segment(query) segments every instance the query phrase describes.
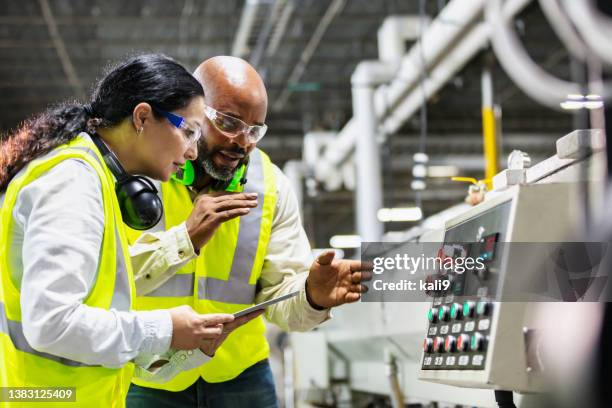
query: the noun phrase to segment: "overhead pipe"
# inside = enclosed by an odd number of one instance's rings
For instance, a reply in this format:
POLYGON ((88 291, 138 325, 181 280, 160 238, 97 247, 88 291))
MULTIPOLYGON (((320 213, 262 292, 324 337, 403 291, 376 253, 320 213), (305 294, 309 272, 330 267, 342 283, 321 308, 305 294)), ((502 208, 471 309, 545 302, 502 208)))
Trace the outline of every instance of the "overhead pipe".
POLYGON ((612 52, 609 45, 610 39, 612 35, 612 19, 600 12, 595 5, 595 1, 591 0, 573 1, 562 0, 570 18, 590 48, 598 57, 605 64, 612 66, 612 52))
POLYGON ((382 187, 382 173, 379 143, 378 144, 379 125, 374 106, 374 93, 377 86, 390 80, 395 72, 394 66, 378 61, 365 61, 358 64, 351 78, 353 113, 360 136, 356 146, 356 173, 358 182, 356 186, 356 220, 357 230, 363 242, 373 242, 380 241, 384 231, 382 223, 378 220, 377 215, 378 210, 383 207, 382 187))
POLYGON ((304 165, 302 161, 296 160, 288 160, 283 167, 283 172, 288 179, 295 194, 301 219, 303 220, 303 189, 304 169, 304 165))
POLYGON ((235 35, 234 41, 232 46, 231 55, 238 57, 243 57, 247 55, 249 51, 248 42, 254 26, 260 4, 260 0, 247 0, 243 8, 237 31, 235 35))
MULTIPOLYGON (((424 65, 428 72, 424 85, 425 97, 429 98, 440 89, 487 44, 490 37, 489 27, 483 23, 476 23, 484 8, 485 0, 476 0, 468 2, 453 0, 441 11, 439 15, 429 26, 418 43, 413 46, 407 55, 403 57, 398 76, 388 85, 377 89, 374 96, 376 113, 386 133, 394 133, 421 107, 423 94, 417 87, 420 80, 420 68, 424 65)), ((323 180, 346 160, 353 151, 359 130, 355 125, 355 118, 351 118, 336 138, 326 149, 320 163, 320 170, 316 172, 317 180, 323 180)), ((531 0, 510 0, 504 5, 503 13, 506 18, 512 18, 531 2, 531 0)))
MULTIPOLYGON (((406 42, 418 36, 422 19, 417 16, 389 16, 383 22, 377 33, 379 61, 389 65, 387 69, 397 72, 401 69, 402 59, 406 51, 406 42)), ((353 153, 357 136, 360 130, 354 115, 337 134, 319 161, 315 173, 316 179, 324 183, 328 179, 336 179, 340 173, 341 164, 353 153)), ((374 107, 377 117, 380 117, 380 107, 385 105, 384 96, 381 92, 374 92, 374 107)))
POLYGON ((523 91, 533 99, 544 105, 557 110, 561 109, 560 103, 566 100, 569 94, 581 94, 581 88, 578 84, 560 79, 548 73, 533 61, 519 41, 513 27, 512 20, 502 13, 502 0, 489 0, 486 9, 486 19, 490 29, 493 48, 500 64, 508 75, 523 91))

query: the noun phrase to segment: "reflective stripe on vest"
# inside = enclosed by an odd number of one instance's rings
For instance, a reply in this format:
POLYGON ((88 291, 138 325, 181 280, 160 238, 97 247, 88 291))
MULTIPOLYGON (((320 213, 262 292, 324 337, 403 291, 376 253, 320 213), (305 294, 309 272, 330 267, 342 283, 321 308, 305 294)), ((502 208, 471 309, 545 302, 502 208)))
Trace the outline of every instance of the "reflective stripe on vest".
MULTIPOLYGON (((118 230, 119 224, 115 222, 115 237, 117 252, 116 250, 115 277, 115 286, 111 303, 111 308, 121 311, 128 311, 131 307, 131 291, 126 264, 123 251, 121 250, 122 246, 120 234, 118 230)), ((80 150, 86 153, 102 165, 102 163, 96 153, 91 148, 83 146, 71 146, 70 149, 80 150)))
MULTIPOLYGON (((250 285, 249 281, 255 258, 259 241, 262 213, 262 205, 259 205, 244 216, 240 217, 238 240, 232 263, 229 279, 223 280, 210 277, 198 277, 198 299, 211 300, 228 303, 248 304, 253 302, 255 295, 255 285, 250 285)), ((175 274, 159 287, 145 296, 149 297, 183 297, 192 295, 194 274, 175 274)), ((261 199, 265 191, 263 161, 261 152, 256 148, 250 155, 250 159, 247 177, 248 181, 243 191, 258 193, 261 199)), ((162 229, 166 227, 165 218, 160 222, 162 229)))
POLYGON ((29 344, 24 334, 21 322, 9 320, 6 316, 4 303, 0 302, 0 333, 4 333, 8 335, 16 349, 21 351, 51 360, 70 367, 92 367, 94 366, 82 363, 35 350, 29 344))
MULTIPOLYGON (((184 304, 189 304, 199 313, 233 313, 253 303, 258 279, 261 275, 270 238, 277 201, 276 168, 264 152, 254 149, 250 154, 250 162, 244 191, 258 193, 258 205, 247 214, 221 224, 207 244, 200 249, 200 255, 179 269, 174 276, 154 292, 136 298, 135 307, 144 310, 175 307, 184 304), (187 288, 193 284, 190 297, 179 297, 187 293, 187 288), (196 282, 192 280, 195 272, 196 282)), ((192 385, 201 377, 209 383, 217 383, 235 378, 247 368, 269 356, 269 348, 265 336, 265 326, 263 318, 259 317, 235 330, 216 351, 215 357, 200 367, 182 372, 168 382, 162 383, 146 382, 134 377, 133 384, 172 391, 181 391, 192 385)), ((184 222, 193 211, 193 200, 186 187, 172 181, 162 184, 161 189, 165 210, 164 229, 172 228, 184 222)), ((133 243, 140 234, 135 232, 131 237, 133 243)))
MULTIPOLYGON (((228 280, 222 280, 210 277, 199 277, 198 282, 198 298, 228 303, 247 304, 252 303, 255 297, 255 285, 248 284, 251 274, 260 238, 260 231, 263 205, 260 203, 257 207, 253 208, 247 215, 241 216, 237 243, 228 280)), ((250 193, 257 193, 261 200, 265 191, 263 160, 260 150, 256 149, 250 154, 248 173, 248 180, 243 191, 250 193)))

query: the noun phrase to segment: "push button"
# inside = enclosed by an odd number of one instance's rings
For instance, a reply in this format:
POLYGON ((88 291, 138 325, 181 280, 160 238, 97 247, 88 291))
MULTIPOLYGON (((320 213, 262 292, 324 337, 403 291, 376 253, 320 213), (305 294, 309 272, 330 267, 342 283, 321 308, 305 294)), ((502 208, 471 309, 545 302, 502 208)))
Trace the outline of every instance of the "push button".
POLYGON ((436 337, 433 342, 433 352, 444 352, 444 338, 440 337, 436 337))
POLYGON ((453 303, 450 308, 450 318, 456 320, 461 320, 463 317, 462 309, 462 305, 458 303, 453 303))
POLYGON ((443 321, 448 321, 449 319, 450 312, 450 308, 447 306, 441 306, 438 311, 438 320, 443 321))
POLYGON ((432 353, 434 347, 434 343, 432 339, 430 338, 425 338, 423 342, 423 349, 426 354, 432 353))
POLYGON ((487 316, 491 314, 492 306, 491 302, 487 301, 479 301, 477 307, 477 314, 480 316, 487 316))
POLYGON ((428 321, 432 323, 436 323, 438 319, 438 309, 436 308, 430 308, 427 315, 428 321))
POLYGON ((458 336, 457 341, 457 350, 460 352, 468 351, 467 350, 470 345, 470 336, 466 334, 462 334, 458 336))
POLYGON ((475 302, 471 301, 465 301, 463 305, 463 316, 467 318, 471 318, 474 317, 475 306, 475 302))
POLYGON ((485 348, 485 340, 484 336, 480 333, 476 332, 472 336, 470 344, 470 349, 473 351, 483 351, 485 348))
POLYGON ((446 337, 444 347, 446 352, 455 352, 456 350, 456 340, 455 336, 450 335, 446 337))

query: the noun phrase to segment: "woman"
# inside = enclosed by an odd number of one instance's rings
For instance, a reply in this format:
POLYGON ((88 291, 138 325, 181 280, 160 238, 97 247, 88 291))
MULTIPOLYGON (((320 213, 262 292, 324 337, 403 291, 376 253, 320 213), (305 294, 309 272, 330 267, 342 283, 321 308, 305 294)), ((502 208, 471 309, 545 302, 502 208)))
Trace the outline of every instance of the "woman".
MULTIPOLYGON (((218 343, 224 324, 234 319, 231 315, 198 315, 188 307, 144 312, 130 312, 130 303, 134 290, 122 219, 136 227, 154 223, 161 214, 155 193, 147 182, 128 174, 140 174, 166 181, 185 161, 196 159, 196 143, 201 132, 204 104, 202 87, 181 65, 162 55, 144 55, 129 59, 110 70, 97 86, 88 105, 69 104, 50 110, 27 122, 0 144, 0 347, 0 387, 76 387, 76 402, 70 406, 123 406, 133 367, 132 360, 167 352, 170 347, 196 353, 201 345, 218 343)), ((14 402, 24 395, 13 394, 14 402)))

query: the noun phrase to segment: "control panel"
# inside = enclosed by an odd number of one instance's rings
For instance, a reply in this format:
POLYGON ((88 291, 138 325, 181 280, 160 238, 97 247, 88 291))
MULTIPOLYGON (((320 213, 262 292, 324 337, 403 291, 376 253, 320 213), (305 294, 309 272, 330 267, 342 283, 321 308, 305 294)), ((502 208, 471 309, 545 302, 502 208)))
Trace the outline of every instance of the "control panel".
POLYGON ((512 201, 506 201, 484 212, 478 216, 458 224, 446 230, 443 244, 439 253, 440 257, 468 256, 474 259, 482 259, 480 264, 460 274, 452 273, 441 275, 436 278, 452 280, 449 289, 444 293, 436 293, 427 316, 429 327, 423 345, 424 356, 422 363, 422 370, 484 370, 492 318, 495 311, 494 303, 500 265, 500 258, 495 256, 498 243, 507 236, 507 223, 512 201))
POLYGON ((537 303, 514 300, 508 297, 508 291, 515 281, 523 281, 538 273, 538 258, 523 259, 511 243, 533 243, 560 242, 568 238, 571 228, 572 213, 579 213, 570 198, 574 193, 575 186, 570 183, 557 184, 519 185, 490 196, 487 200, 446 223, 443 242, 438 256, 448 258, 467 256, 480 259, 480 263, 462 273, 440 273, 430 278, 450 280, 450 285, 445 285, 446 291, 431 293, 432 301, 426 317, 428 324, 427 331, 424 335, 420 379, 435 382, 466 387, 506 389, 521 392, 537 392, 545 390, 544 379, 533 353, 539 345, 532 344, 539 329, 534 313, 537 303))

